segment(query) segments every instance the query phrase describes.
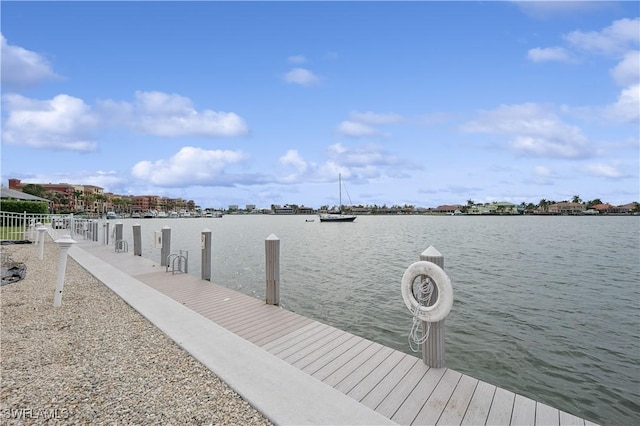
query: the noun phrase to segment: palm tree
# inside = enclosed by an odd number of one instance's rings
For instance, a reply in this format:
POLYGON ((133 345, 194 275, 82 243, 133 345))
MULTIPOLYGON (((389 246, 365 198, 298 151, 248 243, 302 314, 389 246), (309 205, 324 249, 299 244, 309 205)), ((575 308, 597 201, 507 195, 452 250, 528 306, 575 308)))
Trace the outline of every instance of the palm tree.
POLYGON ((582 199, 578 196, 580 195, 574 195, 572 199, 572 202, 575 203, 582 203, 582 199))

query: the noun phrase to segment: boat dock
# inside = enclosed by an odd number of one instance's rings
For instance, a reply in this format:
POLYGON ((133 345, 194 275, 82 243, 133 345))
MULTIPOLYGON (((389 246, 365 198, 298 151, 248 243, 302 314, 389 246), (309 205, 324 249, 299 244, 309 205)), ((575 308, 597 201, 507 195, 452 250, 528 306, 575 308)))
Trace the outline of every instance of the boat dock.
POLYGON ((390 348, 210 282, 188 274, 167 272, 160 263, 124 252, 116 252, 113 247, 84 240, 74 245, 68 254, 218 376, 275 424, 383 424, 430 425, 590 425, 594 423, 448 368, 429 368, 419 358, 390 348))

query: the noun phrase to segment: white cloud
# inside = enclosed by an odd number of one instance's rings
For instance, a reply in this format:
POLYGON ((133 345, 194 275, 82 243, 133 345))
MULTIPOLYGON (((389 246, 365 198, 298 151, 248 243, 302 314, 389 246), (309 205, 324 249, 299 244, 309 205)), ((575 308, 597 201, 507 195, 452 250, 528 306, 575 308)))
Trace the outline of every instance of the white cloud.
POLYGON ((640 51, 634 50, 626 53, 620 61, 610 72, 616 83, 620 86, 628 86, 640 83, 640 51))
POLYGON ((609 26, 600 31, 595 31, 585 32, 577 30, 565 35, 564 38, 573 46, 582 50, 609 55, 616 55, 621 54, 628 50, 633 48, 639 44, 640 40, 640 18, 631 19, 626 18, 615 21, 609 26))
POLYGON ((398 114, 392 113, 376 113, 371 111, 363 112, 354 111, 349 114, 349 119, 340 123, 337 128, 338 133, 344 136, 357 138, 362 137, 377 137, 386 135, 374 126, 396 124, 405 121, 404 117, 398 114))
POLYGON ((558 61, 559 62, 571 62, 571 57, 569 53, 564 48, 560 47, 551 47, 549 48, 533 48, 528 51, 528 57, 531 61, 536 62, 558 61))
POLYGON ((130 123, 136 131, 159 136, 196 136, 215 137, 244 135, 248 133, 248 127, 242 118, 233 112, 218 112, 210 110, 198 111, 194 109, 192 102, 189 98, 175 94, 169 94, 156 91, 148 92, 136 91, 134 102, 129 110, 133 114, 130 118, 130 123))
POLYGON ((352 121, 342 121, 338 126, 337 130, 341 135, 354 138, 372 136, 380 136, 381 134, 378 130, 373 127, 369 126, 365 124, 352 121))
POLYGON ((307 170, 309 166, 307 162, 301 157, 297 150, 288 150, 286 154, 280 158, 280 162, 285 165, 290 165, 294 167, 299 173, 303 173, 307 170))
POLYGON ((584 167, 584 171, 588 174, 598 177, 603 177, 612 179, 616 179, 625 177, 625 174, 620 170, 618 164, 613 164, 591 163, 593 164, 588 164, 584 167))
POLYGON ((592 155, 591 145, 578 127, 564 123, 554 114, 542 106, 532 103, 517 105, 503 105, 494 110, 488 111, 480 111, 477 119, 463 125, 462 130, 473 133, 485 133, 511 136, 510 147, 520 154, 544 157, 581 158, 592 155))
POLYGON ((227 180, 224 176, 226 166, 244 161, 246 157, 241 151, 219 150, 207 150, 195 147, 184 147, 168 160, 148 161, 140 161, 132 167, 132 175, 136 177, 147 181, 154 185, 163 186, 177 186, 212 185, 223 182, 227 184, 227 180))
POLYGON ((320 80, 319 77, 309 70, 302 68, 294 68, 285 74, 284 78, 286 82, 303 85, 304 86, 310 86, 319 83, 320 80))
POLYGON ((395 124, 404 121, 404 119, 401 115, 393 113, 377 113, 369 111, 365 112, 359 112, 355 111, 350 113, 350 119, 353 121, 365 124, 374 125, 378 125, 395 124))
POLYGON ((288 61, 292 63, 296 63, 298 64, 306 62, 306 59, 304 55, 293 55, 289 57, 288 56, 288 61))
POLYGON ((90 137, 100 122, 89 106, 80 99, 64 94, 58 95, 52 99, 43 101, 31 99, 17 94, 8 94, 3 97, 4 109, 7 115, 3 123, 2 134, 3 142, 10 144, 27 146, 37 148, 46 148, 79 151, 94 151, 97 147, 96 142, 90 137))
POLYGON ((1 82, 5 89, 15 90, 35 85, 45 80, 60 78, 57 74, 53 72, 50 64, 44 57, 37 53, 18 46, 10 45, 2 34, 0 34, 0 55, 2 59, 1 64, 1 82))
POLYGON ((635 123, 640 122, 640 84, 635 85, 622 90, 616 102, 604 108, 602 115, 607 121, 614 122, 626 122, 635 123))

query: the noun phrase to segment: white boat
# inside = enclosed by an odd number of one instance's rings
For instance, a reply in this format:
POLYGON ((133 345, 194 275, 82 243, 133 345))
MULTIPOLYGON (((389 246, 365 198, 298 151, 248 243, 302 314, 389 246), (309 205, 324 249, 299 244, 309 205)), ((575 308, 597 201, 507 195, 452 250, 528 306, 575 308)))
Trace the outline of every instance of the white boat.
POLYGON ((168 216, 168 214, 164 211, 160 211, 159 213, 158 211, 157 218, 167 218, 168 216))
POLYGON ((117 219, 118 217, 116 213, 112 211, 108 211, 106 215, 106 219, 117 219))
POLYGON ((356 215, 346 215, 342 213, 341 191, 342 187, 341 180, 341 175, 339 175, 339 192, 340 196, 339 201, 339 207, 340 211, 337 213, 327 213, 319 215, 320 222, 352 222, 356 219, 356 215))

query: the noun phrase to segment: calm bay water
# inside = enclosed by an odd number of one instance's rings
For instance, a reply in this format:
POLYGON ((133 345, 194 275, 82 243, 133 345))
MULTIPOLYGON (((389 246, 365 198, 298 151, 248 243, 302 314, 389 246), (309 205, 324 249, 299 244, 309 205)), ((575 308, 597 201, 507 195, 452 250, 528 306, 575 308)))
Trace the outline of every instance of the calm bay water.
MULTIPOLYGON (((361 216, 353 223, 305 222, 306 216, 228 216, 218 219, 151 219, 138 221, 142 226, 143 256, 159 261, 160 249, 153 248, 153 232, 166 225, 172 229, 172 251, 190 250, 190 273, 200 276, 200 232, 206 228, 212 230, 213 248, 212 281, 264 300, 265 288, 264 241, 272 232, 281 239, 281 305, 285 308, 410 354, 407 338, 412 318, 401 298, 400 282, 403 272, 429 246, 435 246, 445 257, 445 268, 453 283, 455 304, 446 321, 447 367, 602 424, 613 425, 640 424, 640 217, 531 217, 415 216, 361 216)), ((132 241, 131 220, 123 220, 126 240, 132 241)))

